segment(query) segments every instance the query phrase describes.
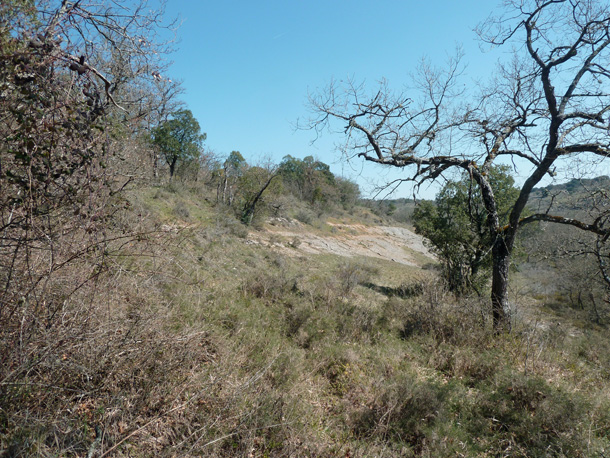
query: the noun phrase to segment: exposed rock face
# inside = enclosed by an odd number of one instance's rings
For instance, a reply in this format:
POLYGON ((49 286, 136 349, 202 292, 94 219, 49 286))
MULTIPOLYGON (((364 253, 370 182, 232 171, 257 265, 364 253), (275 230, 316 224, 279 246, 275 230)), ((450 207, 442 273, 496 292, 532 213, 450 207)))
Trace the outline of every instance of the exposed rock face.
POLYGON ((252 234, 249 243, 262 243, 273 244, 278 248, 290 252, 313 253, 329 253, 341 256, 366 256, 385 259, 408 265, 421 265, 421 256, 434 260, 433 256, 424 244, 424 238, 405 228, 400 227, 355 225, 326 223, 333 228, 333 233, 328 235, 311 233, 303 230, 302 225, 296 221, 290 221, 292 223, 273 226, 269 231, 264 233, 252 234), (273 239, 278 237, 287 240, 298 240, 298 243, 283 243, 273 239))

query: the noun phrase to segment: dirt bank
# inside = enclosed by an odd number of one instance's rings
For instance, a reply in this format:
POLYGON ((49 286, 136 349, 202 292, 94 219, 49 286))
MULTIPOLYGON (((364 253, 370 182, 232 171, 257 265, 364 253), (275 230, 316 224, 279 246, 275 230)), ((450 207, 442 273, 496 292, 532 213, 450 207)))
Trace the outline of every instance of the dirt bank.
POLYGON ((297 221, 281 218, 271 219, 267 230, 251 234, 247 243, 262 243, 275 246, 276 248, 289 254, 305 253, 312 254, 329 253, 341 256, 365 256, 386 259, 402 264, 419 266, 423 261, 435 259, 425 245, 422 237, 405 228, 385 226, 369 226, 354 224, 346 224, 326 223, 331 229, 329 234, 314 233, 307 231, 303 225, 297 221))

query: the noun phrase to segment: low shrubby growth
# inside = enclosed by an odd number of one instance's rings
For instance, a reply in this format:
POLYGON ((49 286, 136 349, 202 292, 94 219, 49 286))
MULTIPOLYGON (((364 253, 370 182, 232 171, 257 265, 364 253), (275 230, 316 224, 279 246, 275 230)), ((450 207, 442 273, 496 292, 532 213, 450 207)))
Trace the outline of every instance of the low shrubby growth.
POLYGON ((512 334, 496 335, 491 328, 486 302, 478 297, 455 298, 431 272, 378 259, 299 254, 298 247, 281 250, 275 245, 252 244, 237 217, 217 207, 197 188, 176 184, 180 192, 164 187, 131 192, 129 208, 117 222, 115 230, 139 220, 147 236, 117 248, 97 281, 65 300, 59 321, 47 328, 42 317, 34 338, 2 367, 1 397, 2 447, 6 456, 256 456, 260 457, 477 456, 601 456, 610 443, 608 340, 600 327, 581 330, 567 322, 560 326, 543 316, 536 321, 517 317, 512 334))

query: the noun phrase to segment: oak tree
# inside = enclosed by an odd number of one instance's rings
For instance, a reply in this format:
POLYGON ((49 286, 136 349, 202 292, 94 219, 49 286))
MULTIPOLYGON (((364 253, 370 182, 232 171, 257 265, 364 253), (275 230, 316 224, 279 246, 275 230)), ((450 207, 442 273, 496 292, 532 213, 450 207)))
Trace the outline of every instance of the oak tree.
POLYGON ((206 134, 201 132, 200 126, 190 110, 184 109, 180 109, 172 114, 172 118, 162 123, 152 130, 152 143, 158 148, 161 155, 169 167, 170 178, 174 176, 177 166, 182 163, 188 163, 199 158, 202 152, 203 143, 206 138, 206 134))
MULTIPOLYGON (((413 222, 416 232, 426 237, 430 244, 433 252, 437 255, 442 266, 443 276, 451 290, 459 294, 475 291, 479 294, 488 279, 492 263, 490 254, 491 236, 487 219, 488 215, 482 201, 479 188, 467 173, 462 173, 460 179, 447 182, 439 192, 434 202, 423 201, 418 203, 413 214, 413 222)), ((495 166, 490 169, 489 180, 495 191, 501 225, 508 223, 508 213, 518 196, 519 191, 515 184, 507 166, 495 166)))
POLYGON ((391 91, 386 82, 370 94, 360 85, 349 82, 342 84, 332 83, 324 90, 310 97, 314 115, 308 126, 319 131, 340 122, 346 137, 346 153, 380 165, 405 169, 405 178, 418 184, 438 179, 451 170, 460 169, 466 172, 477 185, 487 216, 492 266, 491 306, 494 328, 498 331, 510 328, 508 296, 509 268, 517 234, 523 225, 537 220, 570 225, 605 237, 609 230, 597 220, 586 221, 554 215, 550 211, 523 216, 532 189, 547 175, 554 176, 559 164, 580 158, 606 160, 610 157, 610 137, 607 132, 610 112, 610 11, 607 2, 591 0, 508 0, 500 15, 493 15, 477 29, 483 43, 511 48, 512 57, 501 61, 490 83, 477 94, 470 93, 460 83, 460 58, 454 58, 442 72, 423 64, 418 79, 419 95, 391 91), (501 221, 497 193, 489 177, 490 170, 497 163, 512 163, 524 179, 517 198, 511 206, 506 224, 501 221))

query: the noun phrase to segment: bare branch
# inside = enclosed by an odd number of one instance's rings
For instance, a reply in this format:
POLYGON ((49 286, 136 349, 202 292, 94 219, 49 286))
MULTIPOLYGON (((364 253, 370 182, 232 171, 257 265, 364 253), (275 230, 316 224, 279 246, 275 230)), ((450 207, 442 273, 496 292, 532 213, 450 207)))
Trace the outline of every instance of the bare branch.
POLYGON ((419 97, 411 92, 394 95, 384 83, 369 97, 361 86, 332 86, 310 101, 316 116, 310 125, 317 133, 337 121, 341 123, 346 139, 344 155, 388 166, 405 169, 409 180, 419 184, 440 178, 451 169, 465 169, 479 188, 486 212, 494 261, 492 296, 494 319, 503 317, 510 257, 519 226, 530 221, 551 221, 569 224, 600 234, 600 225, 555 218, 547 214, 522 218, 532 191, 546 175, 555 176, 558 160, 590 154, 604 159, 610 157, 610 146, 606 116, 610 111, 610 7, 594 1, 548 0, 517 0, 506 2, 506 14, 498 18, 491 17, 478 31, 487 43, 498 45, 516 42, 512 60, 500 64, 495 77, 475 95, 458 90, 459 58, 452 60, 445 71, 433 71, 426 65, 420 66, 419 97), (524 182, 510 212, 509 225, 500 227, 496 196, 488 178, 489 171, 500 162, 498 158, 508 158, 516 169, 527 170, 524 182))
POLYGON ((576 219, 560 216, 555 216, 544 213, 545 214, 534 214, 520 220, 518 225, 522 226, 529 223, 537 221, 542 221, 555 223, 573 226, 585 231, 594 233, 603 236, 605 236, 610 233, 610 228, 605 228, 595 224, 588 224, 576 219))

